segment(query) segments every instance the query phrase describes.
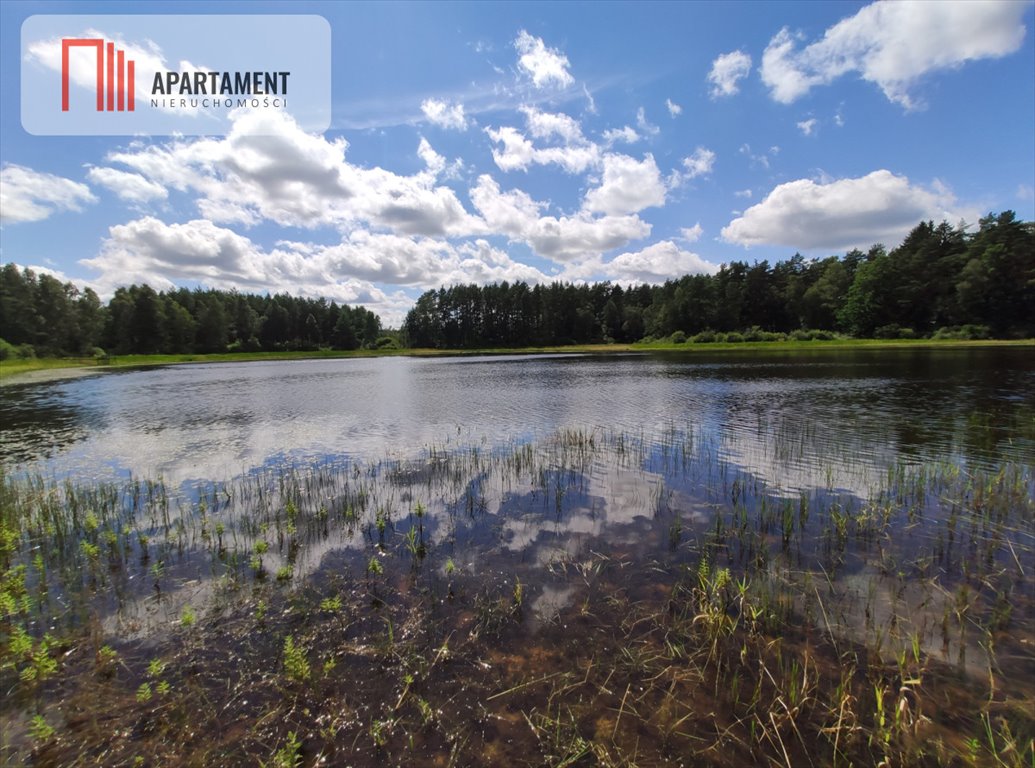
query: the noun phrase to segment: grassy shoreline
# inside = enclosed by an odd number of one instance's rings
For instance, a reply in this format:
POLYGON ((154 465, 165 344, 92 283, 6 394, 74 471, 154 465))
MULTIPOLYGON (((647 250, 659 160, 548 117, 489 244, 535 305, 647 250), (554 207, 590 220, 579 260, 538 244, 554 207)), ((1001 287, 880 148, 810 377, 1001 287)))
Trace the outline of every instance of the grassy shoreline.
POLYGON ((124 355, 111 358, 110 362, 102 365, 89 358, 45 358, 29 360, 8 360, 0 363, 0 383, 21 383, 23 374, 43 371, 87 370, 108 371, 115 369, 195 363, 247 362, 270 360, 338 359, 400 356, 413 357, 458 357, 500 355, 579 354, 617 354, 641 352, 682 352, 687 353, 747 351, 758 352, 857 349, 953 349, 987 347, 1035 347, 1035 339, 1013 340, 931 340, 838 339, 827 341, 771 341, 728 343, 689 343, 677 344, 666 341, 625 344, 594 344, 555 346, 536 346, 516 348, 434 349, 423 348, 376 350, 333 350, 191 354, 124 355))

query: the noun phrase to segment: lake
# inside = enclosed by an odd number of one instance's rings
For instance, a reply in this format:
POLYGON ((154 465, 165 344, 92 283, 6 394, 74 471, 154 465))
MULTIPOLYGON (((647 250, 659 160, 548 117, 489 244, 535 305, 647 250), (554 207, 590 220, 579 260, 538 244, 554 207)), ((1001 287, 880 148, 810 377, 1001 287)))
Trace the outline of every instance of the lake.
MULTIPOLYGON (((939 745, 953 755, 1030 752, 1035 694, 1035 359, 1029 348, 940 349, 349 359, 170 366, 0 389, 4 514, 8 528, 7 615, 32 640, 0 667, 12 696, 0 717, 17 736, 11 755, 28 754, 32 701, 64 734, 43 744, 56 763, 107 738, 102 730, 57 713, 90 708, 99 686, 116 699, 124 727, 177 707, 206 719, 283 723, 268 734, 241 732, 218 753, 223 764, 269 757, 268 745, 288 743, 286 727, 309 729, 309 754, 374 766, 387 760, 430 764, 456 748, 462 763, 562 762, 578 753, 630 760, 645 738, 666 756, 719 765, 811 759, 909 762, 939 745), (181 673, 156 673, 156 662, 238 684, 199 693, 181 673), (50 638, 68 650, 60 672, 45 672, 50 638), (355 713, 329 732, 324 721, 346 703, 355 713), (169 702, 150 696, 164 682, 169 702)), ((133 747, 159 762, 178 762, 175 741, 144 730, 133 747)))
POLYGON ((414 457, 433 444, 497 446, 543 438, 565 428, 603 428, 649 435, 690 425, 723 442, 729 460, 774 482, 807 489, 824 457, 850 454, 854 460, 881 466, 899 459, 980 463, 1005 459, 1035 463, 1035 356, 1030 349, 836 351, 665 355, 351 359, 192 365, 106 374, 72 381, 0 388, 0 455, 7 467, 32 463, 48 474, 88 479, 124 476, 163 477, 168 481, 217 480, 264 466, 331 456, 369 459, 414 457), (777 439, 800 446, 792 462, 766 459, 767 445, 777 439))

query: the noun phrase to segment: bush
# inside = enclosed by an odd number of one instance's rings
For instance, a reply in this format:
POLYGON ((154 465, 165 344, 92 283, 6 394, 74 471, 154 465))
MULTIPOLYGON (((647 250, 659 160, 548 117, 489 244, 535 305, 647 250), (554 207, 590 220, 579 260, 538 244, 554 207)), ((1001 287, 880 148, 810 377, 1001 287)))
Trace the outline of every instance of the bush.
POLYGON ((0 337, 0 360, 7 360, 15 358, 17 354, 17 348, 5 340, 0 337))
POLYGON ((376 341, 374 346, 378 349, 399 349, 400 347, 394 338, 387 336, 381 336, 376 341))
POLYGON ((810 330, 810 335, 813 340, 831 341, 837 338, 836 334, 827 330, 810 330))
POLYGON ((743 335, 737 332, 728 332, 725 337, 725 341, 728 343, 740 343, 744 341, 743 335))
POLYGON ((902 327, 897 324, 892 323, 878 328, 874 332, 874 338, 883 339, 916 339, 916 333, 912 328, 902 327))
POLYGON ((957 327, 943 327, 938 329, 933 336, 934 339, 943 340, 977 340, 988 339, 991 335, 991 331, 989 327, 984 325, 967 324, 957 327))
POLYGON ((674 344, 684 344, 687 340, 687 336, 685 332, 681 330, 678 330, 671 334, 670 338, 670 342, 674 344))
POLYGON ((716 339, 716 335, 714 331, 709 329, 706 329, 693 336, 691 340, 694 343, 714 343, 716 339))
POLYGON ((32 360, 36 359, 36 353, 34 347, 29 344, 23 344, 18 346, 16 351, 18 359, 28 360, 32 360))
POLYGON ((757 326, 754 326, 743 333, 743 340, 750 342, 770 342, 787 340, 786 334, 775 332, 764 331, 757 326))

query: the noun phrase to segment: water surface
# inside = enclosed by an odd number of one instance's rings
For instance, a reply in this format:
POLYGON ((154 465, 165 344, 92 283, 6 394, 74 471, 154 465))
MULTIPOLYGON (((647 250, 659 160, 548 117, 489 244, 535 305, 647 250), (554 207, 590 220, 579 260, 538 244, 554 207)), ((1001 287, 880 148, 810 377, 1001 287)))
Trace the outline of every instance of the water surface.
MULTIPOLYGON (((359 359, 175 366, 0 388, 0 454, 10 614, 39 650, 50 632, 70 649, 56 680, 34 688, 36 652, 0 656, 0 685, 19 694, 0 706, 0 727, 15 735, 9 755, 29 755, 28 717, 33 706, 66 730, 52 745, 55 765, 111 737, 64 716, 122 696, 112 708, 126 733, 151 733, 133 722, 167 721, 166 691, 147 703, 131 692, 153 677, 149 664, 160 657, 222 687, 198 698, 183 680, 172 681, 179 710, 224 727, 228 712, 247 727, 225 744, 228 756, 248 746, 261 759, 292 730, 355 765, 398 763, 426 764, 472 738, 464 764, 509 764, 539 753, 543 764, 557 764, 573 744, 637 758, 646 746, 695 765, 820 764, 851 748, 855 764, 905 764, 935 748, 973 754, 975 741, 1003 753, 1035 734, 1035 406, 1035 360, 1028 349, 988 349, 702 353, 657 355, 359 359), (286 638, 294 637, 322 670, 307 708, 285 696, 286 638), (97 697, 102 641, 120 655, 106 697, 97 697), (793 741, 780 724, 808 689, 793 741), (831 717, 853 702, 859 712, 831 729, 831 717), (325 729, 350 703, 357 705, 339 731, 325 729), (280 736, 251 732, 255 722, 279 723, 280 736), (409 737, 382 743, 379 729, 404 729, 409 737), (878 706, 898 714, 892 739, 878 706), (564 723, 572 740, 549 744, 564 723)), ((176 740, 145 737, 154 754, 176 762, 176 740)))
POLYGON ((182 365, 53 383, 4 387, 0 392, 0 456, 6 466, 30 466, 61 477, 161 476, 170 482, 222 479, 272 464, 324 457, 413 457, 432 445, 505 445, 548 436, 563 428, 602 428, 647 435, 689 426, 721 441, 728 459, 793 490, 821 481, 813 475, 824 459, 850 455, 853 464, 883 465, 899 458, 976 463, 1003 460, 1035 461, 1035 358, 1028 349, 827 351, 780 353, 456 358, 448 359, 387 358, 182 365))

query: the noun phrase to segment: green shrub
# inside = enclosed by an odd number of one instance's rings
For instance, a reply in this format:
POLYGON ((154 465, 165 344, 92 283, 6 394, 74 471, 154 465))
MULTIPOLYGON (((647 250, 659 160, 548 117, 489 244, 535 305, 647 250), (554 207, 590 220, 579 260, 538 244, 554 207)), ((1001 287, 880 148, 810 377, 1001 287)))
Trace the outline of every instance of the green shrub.
POLYGON ((962 326, 944 327, 938 329, 933 336, 934 339, 943 340, 978 340, 990 338, 991 332, 989 326, 971 324, 967 324, 962 326))
POLYGON ((728 343, 740 343, 744 341, 743 335, 737 332, 728 332, 725 337, 725 341, 728 343))
POLYGON ((381 336, 376 340, 375 345, 377 349, 399 349, 399 345, 394 338, 387 336, 381 336))
POLYGON ((743 333, 743 340, 751 342, 770 342, 787 340, 786 334, 778 332, 773 332, 762 330, 758 326, 754 326, 743 333))
POLYGON ((684 344, 687 340, 687 336, 685 332, 681 330, 678 330, 671 334, 670 338, 670 342, 674 344, 684 344))
POLYGON ((900 325, 893 323, 877 328, 874 332, 874 338, 883 339, 916 339, 916 332, 911 328, 898 326, 900 325))
POLYGON ((5 340, 0 337, 0 360, 7 360, 15 358, 17 354, 17 348, 5 340))
POLYGON ((714 343, 716 339, 716 335, 714 331, 710 329, 705 329, 692 337, 691 341, 694 343, 714 343))

